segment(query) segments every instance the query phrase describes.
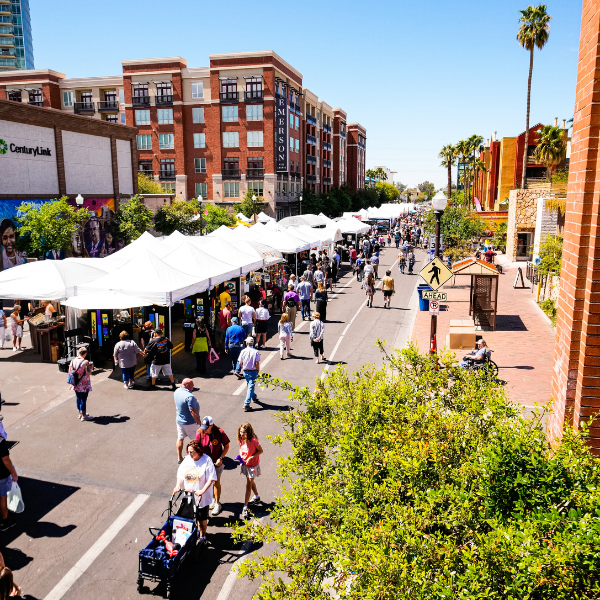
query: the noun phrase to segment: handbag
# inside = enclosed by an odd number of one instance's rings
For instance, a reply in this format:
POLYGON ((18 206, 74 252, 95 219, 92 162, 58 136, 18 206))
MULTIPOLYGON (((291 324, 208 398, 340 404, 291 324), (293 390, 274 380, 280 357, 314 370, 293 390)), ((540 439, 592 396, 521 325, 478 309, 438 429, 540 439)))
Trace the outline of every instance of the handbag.
POLYGON ((7 495, 7 502, 8 510, 15 513, 22 513, 24 510, 24 503, 22 498, 22 494, 19 486, 17 482, 13 481, 11 489, 7 495))
POLYGON ((22 338, 23 334, 23 329, 22 325, 18 325, 16 329, 16 337, 18 338, 22 338))
POLYGON ((211 364, 218 361, 220 357, 219 356, 215 350, 215 349, 211 347, 208 358, 209 358, 209 361, 211 364))

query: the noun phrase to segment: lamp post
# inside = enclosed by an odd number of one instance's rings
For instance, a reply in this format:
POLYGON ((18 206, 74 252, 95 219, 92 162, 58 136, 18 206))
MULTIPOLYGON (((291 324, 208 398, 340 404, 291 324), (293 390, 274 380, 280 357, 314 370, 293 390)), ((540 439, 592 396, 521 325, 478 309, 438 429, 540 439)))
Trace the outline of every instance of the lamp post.
POLYGON ((300 194, 299 199, 299 213, 301 216, 302 212, 302 194, 300 194))
MULTIPOLYGON (((447 205, 447 199, 443 192, 439 191, 432 199, 432 205, 434 210, 435 218, 435 257, 439 257, 440 255, 441 217, 447 205)), ((430 346, 430 354, 432 355, 436 353, 437 349, 436 341, 437 329, 437 315, 431 315, 430 346)))
POLYGON ((255 194, 252 195, 253 211, 254 222, 256 225, 256 202, 257 198, 255 194))
MULTIPOLYGON (((203 198, 201 194, 199 194, 197 199, 199 203, 200 211, 202 208, 202 206, 203 198)), ((204 235, 203 234, 203 229, 202 224, 201 222, 200 236, 204 235)), ((203 218, 201 213, 199 216, 200 220, 201 219, 203 218)))
POLYGON ((78 194, 76 198, 75 199, 77 205, 81 207, 83 205, 84 201, 84 199, 81 194, 78 194))

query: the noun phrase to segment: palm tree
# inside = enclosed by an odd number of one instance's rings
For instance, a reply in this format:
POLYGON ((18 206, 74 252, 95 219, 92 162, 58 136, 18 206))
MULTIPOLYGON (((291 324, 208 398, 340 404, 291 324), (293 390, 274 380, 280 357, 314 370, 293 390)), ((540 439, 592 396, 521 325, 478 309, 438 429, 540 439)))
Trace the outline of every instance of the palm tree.
POLYGON ((457 153, 455 148, 452 144, 448 144, 443 147, 438 156, 441 160, 440 166, 447 168, 448 176, 448 188, 447 192, 448 202, 450 201, 451 195, 451 189, 452 179, 451 170, 454 165, 456 161, 456 157, 457 153))
POLYGON ((527 9, 520 11, 522 15, 519 21, 521 23, 517 37, 518 42, 530 53, 529 73, 528 80, 526 121, 524 151, 523 155, 522 178, 521 186, 524 190, 526 183, 526 174, 529 134, 530 102, 532 74, 534 55, 534 48, 537 46, 540 51, 547 42, 549 37, 551 15, 550 17, 546 11, 546 5, 541 4, 536 7, 528 6, 527 9))
POLYGON ((535 159, 538 163, 542 163, 546 166, 547 172, 547 177, 550 182, 551 179, 552 167, 560 162, 566 155, 566 145, 564 137, 563 130, 558 127, 548 125, 542 127, 538 134, 538 142, 535 151, 535 159))
POLYGON ((375 175, 378 181, 386 181, 387 179, 387 175, 385 171, 384 171, 382 167, 378 167, 375 171, 375 175))
POLYGON ((478 187, 478 176, 480 172, 485 173, 487 170, 483 161, 479 158, 475 158, 473 162, 474 176, 474 196, 480 191, 478 187))
MULTIPOLYGON (((461 140, 456 144, 455 148, 457 155, 462 157, 461 161, 464 165, 463 169, 466 167, 467 157, 470 153, 470 149, 469 144, 466 140, 461 140)), ((467 203, 467 194, 466 181, 463 188, 464 192, 465 206, 467 203)))

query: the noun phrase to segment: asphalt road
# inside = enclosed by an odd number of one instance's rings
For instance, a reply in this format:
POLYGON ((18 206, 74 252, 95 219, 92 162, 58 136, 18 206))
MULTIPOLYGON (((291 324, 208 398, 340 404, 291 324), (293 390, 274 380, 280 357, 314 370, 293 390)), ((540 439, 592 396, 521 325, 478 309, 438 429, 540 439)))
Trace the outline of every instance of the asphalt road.
MULTIPOLYGON (((151 392, 142 388, 124 391, 118 371, 97 371, 87 406, 95 421, 79 422, 73 394, 67 390, 65 373, 58 373, 55 365, 40 364, 32 351, 17 353, 0 349, 0 391, 6 403, 2 409, 10 440, 17 443, 10 452, 18 471, 26 507, 25 512, 16 517, 18 525, 0 535, 0 547, 27 599, 137 598, 138 553, 150 540, 149 527, 160 527, 177 471, 175 413, 172 392, 166 388, 151 392)), ((365 293, 347 270, 340 280, 329 304, 325 336, 325 356, 334 364, 345 363, 350 370, 368 362, 380 363, 382 357, 374 342, 379 336, 391 346, 403 346, 410 336, 417 303, 414 293, 419 276, 400 275, 395 264, 397 253, 395 248, 383 252, 380 273, 392 264, 397 291, 390 310, 383 309, 383 293, 377 292, 373 309, 365 306, 365 293)), ((245 391, 238 380, 227 372, 226 358, 209 367, 210 378, 194 378, 202 416, 208 415, 233 438, 229 456, 237 455, 236 430, 242 422, 251 421, 265 451, 261 459, 262 475, 257 481, 262 503, 255 511, 258 517, 267 518, 279 483, 276 470, 278 448, 271 446, 265 436, 282 431, 274 415, 289 408, 290 400, 280 391, 258 390, 260 403, 252 414, 242 410, 245 391)), ((230 576, 233 563, 246 553, 262 549, 233 543, 226 526, 238 517, 243 504, 245 481, 232 459, 228 460, 222 482, 223 513, 209 520, 209 544, 197 563, 189 563, 180 571, 175 598, 187 600, 251 599, 259 584, 230 576)), ((299 320, 291 358, 282 362, 276 354, 276 319, 272 316, 267 350, 261 351, 265 371, 299 385, 311 385, 324 373, 324 365, 315 364, 308 338, 308 324, 299 320)), ((179 377, 193 375, 194 358, 183 350, 173 357, 174 371, 179 377)), ((420 269, 421 252, 414 272, 420 269)))

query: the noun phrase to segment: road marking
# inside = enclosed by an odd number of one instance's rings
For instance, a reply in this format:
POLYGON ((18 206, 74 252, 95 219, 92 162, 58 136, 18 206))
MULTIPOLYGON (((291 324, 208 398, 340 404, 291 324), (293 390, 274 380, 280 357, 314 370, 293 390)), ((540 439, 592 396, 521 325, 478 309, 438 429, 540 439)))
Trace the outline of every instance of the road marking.
POLYGON ((147 494, 139 494, 133 501, 119 516, 112 524, 61 580, 51 591, 45 598, 45 600, 60 600, 91 565, 94 561, 112 541, 150 496, 147 494))
MULTIPOLYGON (((185 348, 184 343, 181 343, 176 346, 173 349, 171 354, 173 355, 179 352, 185 348)), ((134 377, 138 377, 144 373, 146 372, 146 366, 142 367, 141 367, 134 372, 134 377)))
MULTIPOLYGON (((261 364, 261 370, 265 368, 268 363, 273 359, 275 355, 277 355, 279 351, 275 350, 270 353, 265 360, 261 364)), ((239 387, 234 391, 232 395, 236 396, 241 394, 246 388, 246 384, 245 380, 243 384, 242 382, 239 387)))
POLYGON ((252 541, 248 540, 242 547, 241 554, 242 557, 237 560, 232 567, 218 595, 216 600, 228 600, 230 594, 237 578, 238 578, 235 569, 237 565, 243 563, 247 559, 247 555, 252 545, 252 541))

